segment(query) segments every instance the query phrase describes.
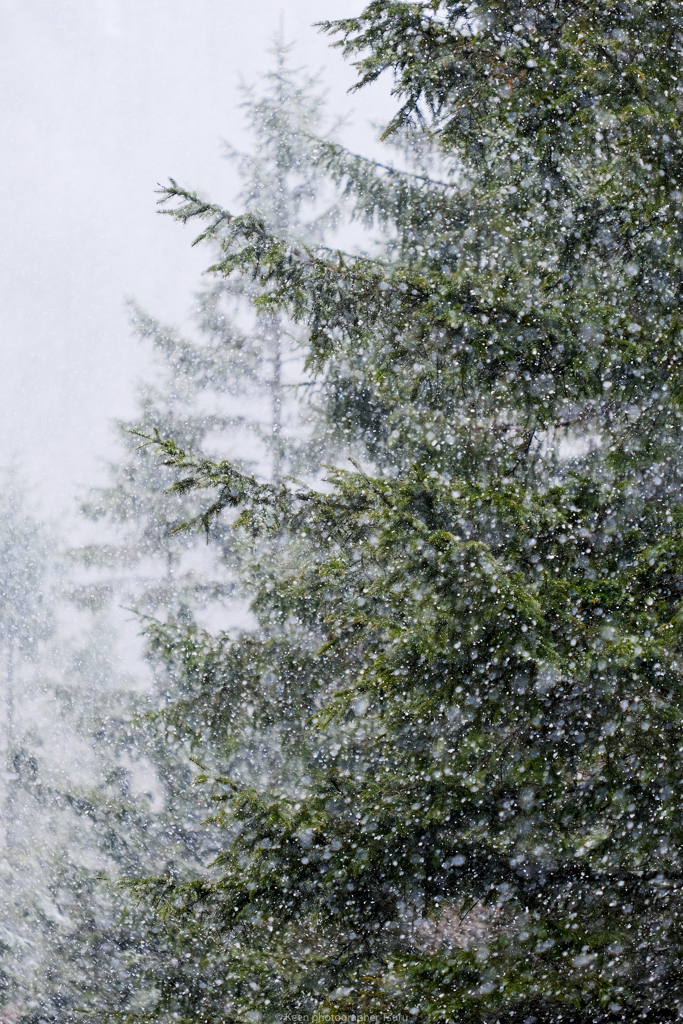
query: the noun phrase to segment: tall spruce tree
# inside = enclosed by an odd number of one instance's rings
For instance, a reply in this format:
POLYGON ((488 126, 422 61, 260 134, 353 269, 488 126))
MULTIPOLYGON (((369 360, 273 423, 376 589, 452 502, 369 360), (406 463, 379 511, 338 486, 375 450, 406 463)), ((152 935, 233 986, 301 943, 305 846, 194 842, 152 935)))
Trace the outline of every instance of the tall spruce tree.
MULTIPOLYGON (((317 144, 315 133, 321 130, 324 101, 317 78, 291 67, 292 44, 286 45, 281 30, 272 44, 273 68, 265 74, 260 96, 252 87, 243 87, 244 99, 242 106, 255 147, 250 153, 239 153, 228 146, 227 155, 236 163, 243 183, 240 199, 246 211, 255 212, 277 236, 299 240, 309 244, 321 244, 339 217, 338 205, 326 203, 325 176, 313 158, 317 144)), ((252 424, 270 459, 269 477, 278 484, 286 470, 293 473, 306 467, 310 472, 313 453, 305 441, 305 430, 301 421, 305 408, 297 387, 303 366, 300 354, 301 337, 292 320, 282 316, 283 310, 262 310, 257 317, 256 329, 247 342, 256 394, 266 398, 269 406, 266 422, 252 424), (294 363, 294 378, 286 373, 287 365, 294 363)), ((213 302, 245 296, 255 302, 261 291, 259 277, 250 272, 219 281, 210 294, 213 302)), ((240 375, 243 385, 248 379, 243 369, 240 375)))
POLYGON ((357 62, 361 86, 390 70, 401 107, 387 132, 418 131, 445 167, 439 179, 407 175, 322 144, 317 158, 356 196, 359 215, 383 220, 392 234, 385 258, 356 258, 294 243, 254 214, 236 217, 173 184, 163 194, 180 220, 204 219, 202 236, 222 248, 214 273, 259 275, 259 309, 300 318, 310 328, 309 364, 365 454, 362 469, 333 471, 326 492, 260 484, 229 463, 199 461, 167 441, 159 449, 179 474, 178 489, 215 488, 201 522, 238 508, 237 528, 272 545, 249 576, 260 629, 224 643, 177 646, 178 663, 212 708, 222 698, 220 727, 233 745, 260 716, 281 716, 293 739, 283 776, 247 786, 235 772, 212 778, 225 837, 215 876, 177 887, 157 882, 164 911, 211 928, 229 965, 223 1014, 231 1019, 282 1020, 285 1013, 391 1014, 432 1021, 674 1021, 681 1013, 683 797, 681 391, 683 12, 674 0, 599 0, 590 4, 374 0, 361 16, 325 26, 357 62))
MULTIPOLYGON (((190 743, 198 737, 220 738, 212 759, 240 765, 247 778, 259 778, 268 763, 281 763, 277 727, 271 730, 266 749, 261 722, 229 750, 204 705, 196 701, 196 682, 178 670, 179 648, 189 643, 193 650, 224 656, 222 637, 214 646, 193 621, 201 607, 213 602, 212 614, 231 620, 233 608, 219 610, 219 601, 232 593, 235 568, 243 564, 250 546, 222 524, 211 525, 207 546, 176 528, 202 508, 195 494, 166 493, 176 476, 140 443, 153 428, 199 456, 227 450, 262 478, 276 480, 304 466, 315 469, 298 400, 301 329, 284 313, 254 314, 251 302, 262 290, 258 279, 249 273, 201 291, 195 303, 197 336, 188 338, 132 306, 134 327, 142 340, 152 345, 160 373, 140 387, 137 416, 116 425, 125 454, 110 467, 109 485, 93 494, 84 511, 109 529, 108 542, 83 549, 81 558, 99 571, 99 577, 76 588, 76 596, 88 605, 116 595, 136 604, 150 639, 155 677, 152 693, 123 693, 107 687, 102 701, 93 700, 82 715, 81 731, 93 733, 102 761, 92 785, 75 794, 70 808, 84 819, 84 835, 99 842, 102 868, 115 884, 106 890, 80 865, 67 862, 54 885, 56 904, 68 907, 65 926, 53 928, 48 950, 54 966, 42 989, 38 1016, 69 1020, 76 1014, 218 1018, 223 1013, 226 966, 220 938, 197 922, 153 921, 138 900, 114 885, 125 878, 165 874, 176 884, 202 873, 220 850, 219 839, 201 824, 211 808, 191 788, 190 743), (150 796, 133 792, 129 780, 146 753, 151 767, 150 796)), ((290 48, 278 40, 273 47, 274 67, 254 89, 245 89, 243 109, 254 141, 254 155, 231 152, 243 184, 240 201, 248 211, 257 208, 273 229, 318 243, 336 216, 323 191, 327 175, 313 164, 311 130, 321 127, 322 103, 316 80, 290 66, 290 48)), ((52 794, 44 786, 38 795, 47 801, 52 794)), ((87 650, 79 653, 87 668, 87 650)))
MULTIPOLYGON (((131 849, 126 827, 134 834, 134 849, 140 850, 146 800, 124 802, 112 800, 112 769, 123 769, 101 733, 93 747, 93 705, 99 701, 107 707, 106 719, 111 734, 114 716, 115 689, 112 651, 107 649, 105 631, 91 631, 86 639, 77 637, 83 623, 74 616, 72 606, 65 615, 65 562, 59 536, 35 515, 16 471, 3 473, 0 500, 0 634, 4 656, 0 726, 0 747, 3 756, 0 856, 0 1002, 2 1017, 8 1021, 65 1018, 83 998, 85 969, 83 961, 84 936, 98 923, 102 932, 111 913, 111 900, 94 898, 79 923, 85 928, 78 932, 74 912, 87 890, 93 893, 95 872, 112 866, 111 850, 131 849), (89 776, 94 791, 92 803, 77 792, 89 776), (76 954, 70 959, 63 954, 67 946, 76 954), (91 728, 78 728, 87 717, 91 728)), ((119 716, 131 718, 129 701, 125 711, 119 706, 119 716)), ((111 973, 100 956, 99 974, 111 973)), ((158 858, 159 867, 167 871, 169 861, 158 858)), ((90 962, 89 990, 95 986, 90 962)), ((117 754, 127 746, 119 737, 117 754)), ((127 727, 119 720, 119 733, 127 727)), ((142 859, 133 861, 138 871, 142 859)))
POLYGON ((0 932, 0 1005, 6 1008, 16 1006, 26 994, 26 967, 30 938, 26 923, 27 892, 39 890, 32 875, 39 873, 40 852, 31 849, 32 815, 34 808, 30 799, 26 800, 21 784, 31 772, 25 746, 26 737, 40 709, 40 687, 36 685, 36 659, 41 645, 54 629, 54 607, 49 595, 52 584, 48 531, 31 513, 17 471, 5 470, 2 475, 2 488, 0 496, 0 647, 2 654, 0 675, 3 698, 0 731, 3 766, 0 817, 2 827, 0 845, 0 904, 2 908, 2 925, 0 932))
MULTIPOLYGON (((15 753, 17 697, 17 675, 24 661, 33 657, 41 641, 47 638, 54 628, 53 611, 47 599, 49 564, 49 539, 44 527, 28 510, 24 493, 15 474, 5 471, 0 508, 0 632, 5 659, 4 667, 4 747, 10 773, 12 759, 15 753)), ((11 799, 8 795, 4 816, 6 845, 11 845, 11 799)))
MULTIPOLYGON (((301 330, 279 311, 254 314, 253 303, 262 290, 258 277, 248 271, 199 292, 195 304, 196 337, 188 337, 131 305, 133 327, 142 341, 153 346, 157 380, 142 382, 138 390, 138 410, 134 418, 115 424, 125 456, 110 465, 110 484, 94 492, 83 508, 87 515, 114 528, 108 543, 94 544, 82 550, 84 560, 106 572, 81 595, 95 601, 114 593, 123 594, 142 611, 183 619, 194 609, 231 591, 230 577, 217 561, 197 563, 197 545, 177 528, 198 510, 191 497, 167 492, 174 479, 149 451, 140 450, 140 437, 155 429, 198 456, 229 452, 243 468, 255 469, 259 477, 279 481, 284 474, 310 467, 312 454, 298 390, 302 381, 301 330)), ((270 49, 273 64, 256 86, 244 86, 242 108, 254 148, 246 153, 227 148, 227 157, 236 165, 242 187, 238 199, 247 211, 257 210, 273 232, 321 244, 325 232, 334 225, 338 211, 325 194, 326 173, 311 158, 316 144, 311 132, 321 129, 324 101, 317 78, 291 66, 292 46, 278 36, 270 49)), ((228 531, 215 529, 211 537, 229 564, 240 557, 228 531)))

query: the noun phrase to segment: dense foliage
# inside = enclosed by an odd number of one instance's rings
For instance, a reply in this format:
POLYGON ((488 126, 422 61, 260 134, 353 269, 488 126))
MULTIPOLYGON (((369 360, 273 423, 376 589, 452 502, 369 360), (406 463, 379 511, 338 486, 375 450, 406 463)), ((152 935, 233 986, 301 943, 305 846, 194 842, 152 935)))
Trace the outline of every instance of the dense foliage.
POLYGON ((431 150, 439 178, 395 170, 321 142, 314 157, 355 200, 357 218, 382 229, 386 242, 376 257, 339 254, 281 235, 255 212, 236 217, 172 183, 163 196, 180 220, 204 219, 202 238, 217 247, 216 275, 251 274, 260 286, 257 307, 272 316, 283 310, 309 327, 308 368, 326 390, 321 416, 362 455, 353 470, 331 470, 326 489, 258 482, 230 463, 210 463, 161 440, 165 463, 179 471, 178 492, 213 491, 199 524, 227 521, 253 541, 253 559, 242 571, 259 625, 239 635, 155 634, 159 650, 184 680, 188 696, 178 710, 223 773, 208 769, 225 838, 214 871, 188 884, 148 883, 164 911, 214 936, 224 964, 220 1011, 199 1000, 188 1014, 198 1019, 281 1020, 289 1012, 392 1013, 420 1020, 595 1021, 678 1019, 681 989, 681 608, 680 419, 681 141, 683 13, 673 0, 580 4, 374 0, 360 17, 325 26, 357 62, 361 85, 391 70, 401 110, 386 132, 431 150), (277 753, 259 774, 242 766, 253 738, 277 753))

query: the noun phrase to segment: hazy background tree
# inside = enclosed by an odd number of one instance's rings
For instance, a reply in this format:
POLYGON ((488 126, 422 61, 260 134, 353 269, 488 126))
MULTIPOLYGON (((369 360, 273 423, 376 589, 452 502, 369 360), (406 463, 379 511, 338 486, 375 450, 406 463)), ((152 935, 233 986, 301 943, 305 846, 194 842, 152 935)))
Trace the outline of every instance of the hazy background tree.
POLYGON ((392 68, 402 107, 387 131, 420 130, 442 165, 440 180, 405 174, 321 147, 333 174, 358 195, 359 215, 383 217, 393 229, 393 243, 377 258, 346 256, 281 238, 262 218, 233 216, 172 184, 166 191, 180 221, 203 218, 202 237, 223 249, 215 273, 259 271, 273 310, 283 308, 310 327, 309 368, 344 399, 349 433, 365 445, 364 470, 332 472, 327 491, 272 487, 230 464, 201 461, 168 441, 158 446, 184 494, 213 488, 205 519, 235 513, 246 534, 277 553, 248 567, 258 627, 233 638, 214 662, 177 643, 182 672, 231 709, 219 725, 238 747, 259 717, 289 725, 294 742, 277 778, 245 778, 237 764, 221 777, 209 770, 225 833, 219 881, 201 877, 182 887, 159 880, 157 898, 164 911, 221 933, 232 969, 225 1013, 277 1020, 286 1012, 401 1013, 419 1020, 674 1021, 681 1011, 681 836, 674 810, 681 798, 680 501, 680 217, 680 10, 671 2, 564 8, 513 3, 378 3, 333 26, 366 83, 392 68))
MULTIPOLYGON (((82 592, 83 599, 99 600, 116 591, 144 611, 172 617, 230 592, 230 581, 212 554, 203 564, 194 539, 176 528, 196 513, 198 503, 177 493, 167 494, 174 477, 140 441, 155 428, 162 437, 172 437, 188 451, 209 456, 229 452, 241 465, 275 481, 310 464, 306 425, 302 331, 281 313, 253 312, 261 289, 258 275, 248 272, 199 291, 194 312, 197 334, 190 339, 131 305, 133 327, 141 340, 152 346, 156 369, 155 379, 139 384, 139 415, 116 426, 125 454, 121 461, 110 464, 110 486, 95 491, 84 507, 87 516, 112 526, 110 543, 97 543, 83 550, 84 561, 111 571, 82 592)), ((271 48, 273 67, 256 86, 243 87, 245 120, 253 141, 253 150, 244 154, 227 147, 227 155, 237 166, 242 185, 239 200, 247 211, 258 211, 274 229, 312 243, 321 243, 324 232, 334 226, 338 212, 323 173, 313 164, 317 143, 312 133, 321 127, 324 101, 317 79, 292 66, 291 49, 279 36, 271 48)), ((232 544, 229 531, 221 530, 211 536, 229 562, 232 544)))
MULTIPOLYGON (((305 372, 299 351, 304 334, 285 316, 253 312, 251 304, 261 291, 258 280, 246 273, 240 280, 199 292, 196 307, 197 336, 189 339, 131 305, 134 329, 153 350, 158 371, 139 387, 139 415, 116 425, 124 455, 110 466, 110 486, 93 493, 83 510, 93 520, 96 543, 78 551, 66 591, 83 616, 94 615, 92 631, 62 654, 62 705, 76 734, 93 745, 86 772, 70 785, 48 784, 34 771, 31 799, 59 816, 64 834, 77 834, 82 856, 73 857, 69 842, 49 869, 49 902, 31 919, 41 944, 32 989, 36 1017, 66 1020, 76 1015, 222 1014, 227 967, 219 938, 187 922, 161 922, 121 881, 161 873, 178 882, 205 872, 220 849, 214 831, 202 825, 213 804, 197 797, 190 754, 197 744, 216 743, 215 757, 241 760, 245 772, 260 775, 281 753, 256 731, 239 749, 212 728, 211 712, 196 700, 198 680, 188 680, 177 667, 179 636, 210 664, 216 652, 194 620, 199 615, 227 626, 246 617, 237 569, 253 555, 228 524, 210 530, 207 544, 176 528, 202 508, 196 497, 165 493, 175 476, 142 441, 152 428, 179 439, 198 456, 224 451, 242 455, 242 465, 274 480, 301 467, 318 471, 308 452, 308 428, 299 385, 305 372), (134 610, 149 639, 153 681, 130 675, 115 659, 117 639, 106 634, 110 606, 121 637, 119 602, 134 610)), ((258 158, 232 153, 244 182, 242 201, 248 209, 260 207, 278 222, 317 242, 334 219, 330 189, 313 165, 311 129, 318 125, 323 104, 316 81, 289 66, 289 48, 278 42, 273 50, 274 68, 259 88, 245 91, 244 109, 254 134, 258 158)))

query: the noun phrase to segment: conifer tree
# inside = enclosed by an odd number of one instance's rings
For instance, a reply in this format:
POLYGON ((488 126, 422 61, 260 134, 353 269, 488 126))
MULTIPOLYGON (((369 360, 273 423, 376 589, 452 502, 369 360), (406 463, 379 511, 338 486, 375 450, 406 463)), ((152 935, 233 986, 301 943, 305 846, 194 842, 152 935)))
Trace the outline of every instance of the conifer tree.
MULTIPOLYGON (((4 677, 4 748, 6 763, 6 775, 11 783, 15 758, 19 756, 17 745, 16 701, 24 699, 21 692, 17 696, 17 674, 26 660, 34 656, 40 642, 49 636, 53 628, 53 611, 46 600, 48 583, 48 538, 41 524, 28 512, 21 486, 14 475, 6 472, 0 508, 0 633, 5 654, 4 677)), ((14 810, 13 790, 10 784, 6 791, 3 813, 5 848, 13 845, 14 810)))
POLYGON ((365 449, 362 466, 332 471, 327 492, 260 483, 230 463, 199 460, 167 440, 158 447, 183 493, 214 488, 199 525, 238 508, 237 528, 273 546, 248 575, 260 629, 219 644, 207 638, 177 647, 178 665, 212 709, 222 700, 216 727, 235 745, 259 717, 281 716, 293 741, 281 777, 247 785, 236 772, 210 776, 225 833, 218 878, 200 877, 188 886, 156 885, 163 909, 220 934, 229 968, 225 1016, 280 1021, 286 1013, 396 1014, 420 1021, 674 1021, 683 1007, 679 962, 683 952, 681 646, 681 263, 683 15, 674 0, 580 4, 374 0, 361 16, 325 26, 357 62, 360 86, 391 70, 401 109, 386 132, 418 131, 444 167, 438 180, 394 170, 322 144, 318 158, 357 200, 358 215, 383 219, 392 236, 383 258, 355 257, 295 243, 254 214, 236 217, 172 183, 164 193, 179 220, 204 219, 202 237, 222 248, 214 273, 259 275, 258 309, 303 320, 311 333, 308 363, 365 449))
POLYGON ((93 492, 82 508, 89 518, 108 527, 109 536, 76 552, 81 562, 98 573, 94 580, 89 576, 74 593, 81 602, 96 607, 116 594, 145 614, 153 614, 162 609, 168 618, 186 618, 192 608, 223 595, 228 581, 219 571, 210 579, 205 572, 200 576, 191 558, 196 547, 191 538, 178 533, 177 528, 194 510, 187 500, 166 493, 172 482, 171 477, 140 449, 139 433, 155 428, 165 435, 182 437, 187 450, 202 452, 210 435, 232 425, 232 418, 209 401, 222 391, 222 382, 232 377, 234 369, 224 349, 234 341, 230 327, 220 332, 210 331, 207 344, 196 344, 183 338, 176 330, 155 320, 138 307, 131 304, 132 323, 141 341, 151 342, 158 369, 157 382, 142 382, 138 387, 138 411, 133 419, 115 423, 124 454, 120 461, 110 463, 108 485, 93 492))
MULTIPOLYGON (((195 701, 195 684, 177 671, 178 645, 189 641, 196 651, 205 641, 193 618, 202 606, 231 595, 233 568, 245 562, 245 544, 220 524, 211 527, 208 547, 176 528, 199 511, 202 503, 193 495, 166 493, 176 477, 140 441, 153 428, 198 455, 227 450, 263 478, 277 480, 301 466, 307 453, 306 424, 299 421, 296 388, 302 367, 297 353, 301 331, 284 313, 253 315, 251 302, 262 288, 249 273, 200 292, 196 304, 197 337, 188 338, 132 305, 133 325, 142 340, 152 344, 160 373, 139 388, 139 411, 132 420, 116 424, 126 454, 110 467, 110 485, 93 494, 84 511, 111 530, 107 540, 81 551, 82 560, 99 570, 99 578, 74 588, 77 599, 96 606, 113 594, 135 603, 149 634, 154 654, 154 692, 125 694, 108 676, 99 701, 92 698, 80 717, 80 732, 95 736, 100 759, 90 784, 69 795, 39 786, 35 795, 44 802, 66 799, 71 816, 82 821, 85 847, 94 842, 100 849, 99 869, 108 873, 113 884, 105 889, 81 863, 68 860, 55 878, 53 903, 63 910, 64 921, 53 923, 43 962, 53 964, 41 992, 39 1015, 71 1021, 73 1015, 175 1015, 183 1020, 199 1013, 206 1019, 221 1016, 226 968, 220 937, 192 922, 154 921, 137 898, 115 885, 124 878, 165 874, 177 883, 201 873, 220 850, 216 837, 201 824, 211 808, 193 791, 189 743, 199 735, 209 738, 207 709, 195 701), (133 792, 128 783, 145 756, 151 769, 150 796, 133 792)), ((257 156, 232 152, 244 186, 240 200, 246 209, 258 208, 274 229, 318 242, 335 217, 321 190, 326 174, 312 165, 310 131, 320 125, 322 102, 315 79, 290 68, 290 48, 278 41, 274 47, 274 69, 256 89, 245 89, 244 109, 257 156)), ((226 750, 222 735, 215 757, 238 759, 245 772, 257 778, 264 768, 264 741, 256 728, 239 749, 226 750)), ((84 650, 71 674, 70 694, 94 671, 84 650)), ((278 761, 275 731, 267 755, 278 761)))
POLYGON ((0 503, 0 646, 3 657, 0 675, 3 698, 0 731, 3 766, 0 819, 2 826, 0 845, 0 900, 3 910, 3 923, 0 937, 0 1006, 15 1005, 25 991, 24 980, 27 935, 21 898, 30 869, 25 856, 26 808, 17 785, 27 767, 23 741, 36 695, 31 679, 33 664, 41 642, 48 638, 53 629, 53 609, 48 598, 50 583, 47 532, 28 510, 21 484, 16 471, 4 470, 0 503))
MULTIPOLYGON (((190 497, 166 493, 174 480, 149 451, 140 450, 140 437, 155 429, 199 456, 227 452, 244 468, 255 468, 258 475, 278 482, 284 473, 297 472, 312 457, 297 391, 304 366, 297 354, 301 339, 294 323, 280 312, 253 314, 253 301, 261 290, 258 278, 248 271, 199 292, 194 306, 198 337, 188 338, 131 304, 133 327, 142 341, 152 345, 157 367, 156 381, 139 385, 139 411, 133 419, 115 424, 126 455, 110 467, 110 484, 94 493, 84 507, 87 515, 114 528, 109 543, 92 544, 80 553, 86 562, 109 572, 83 591, 82 598, 98 601, 115 591, 122 593, 142 611, 185 619, 197 605, 224 597, 231 589, 230 578, 218 563, 197 565, 196 544, 176 528, 197 511, 190 497)), ((248 212, 256 209, 274 232, 320 244, 325 231, 334 225, 337 210, 324 196, 325 172, 313 165, 314 131, 321 127, 324 102, 317 79, 291 66, 291 47, 278 37, 271 48, 273 65, 256 88, 243 86, 243 109, 254 150, 242 153, 227 146, 227 157, 235 163, 243 186, 238 198, 248 212)), ((228 532, 215 529, 211 538, 229 563, 239 556, 228 532)))
MULTIPOLYGON (((237 163, 243 186, 240 199, 246 211, 256 212, 276 235, 304 241, 309 244, 322 244, 326 233, 335 226, 339 212, 336 204, 325 204, 324 175, 313 159, 317 141, 315 134, 321 127, 324 102, 316 77, 292 68, 290 61, 293 44, 285 45, 281 30, 271 48, 275 66, 263 77, 266 87, 258 98, 253 87, 245 87, 242 105, 255 146, 253 153, 238 153, 228 146, 228 156, 237 163)), ((283 415, 296 422, 302 411, 294 383, 286 383, 283 364, 295 362, 300 340, 296 335, 292 321, 283 320, 282 311, 262 310, 257 319, 257 329, 247 342, 257 391, 265 392, 270 404, 269 425, 257 430, 271 459, 270 478, 278 484, 286 468, 291 472, 305 465, 310 469, 311 451, 302 445, 301 426, 294 421, 284 433, 283 415)), ((211 293, 213 300, 244 294, 253 301, 259 294, 258 278, 248 274, 220 281, 211 293)))
MULTIPOLYGON (((4 473, 0 498, 0 621, 6 673, 3 678, 2 753, 4 762, 1 818, 0 869, 0 899, 2 922, 0 929, 0 1003, 7 1020, 15 1020, 40 1006, 48 1011, 69 1006, 70 987, 68 974, 52 955, 57 935, 73 931, 66 909, 81 891, 74 875, 87 875, 96 870, 102 851, 101 835, 92 836, 72 795, 86 766, 92 771, 98 760, 77 730, 66 699, 70 681, 64 663, 69 640, 60 601, 63 596, 64 567, 56 534, 34 514, 16 471, 4 473), (73 882, 69 892, 65 880, 73 882)), ((80 689, 78 703, 81 710, 92 697, 94 682, 92 674, 80 689)))

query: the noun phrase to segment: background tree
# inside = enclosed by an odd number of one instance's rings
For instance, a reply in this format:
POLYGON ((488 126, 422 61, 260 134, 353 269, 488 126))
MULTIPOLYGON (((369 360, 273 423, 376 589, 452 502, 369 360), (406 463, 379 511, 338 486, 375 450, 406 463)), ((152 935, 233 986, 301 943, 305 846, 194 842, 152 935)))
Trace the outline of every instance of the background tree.
POLYGON ((22 896, 26 886, 26 876, 35 863, 28 865, 23 842, 27 824, 24 802, 17 790, 17 781, 24 766, 23 742, 41 693, 35 685, 35 662, 41 642, 48 638, 53 628, 53 609, 49 593, 54 582, 50 577, 49 540, 47 530, 31 514, 16 470, 5 470, 0 497, 0 632, 4 659, 2 737, 4 772, 2 807, 3 843, 0 852, 0 893, 5 911, 1 936, 0 1003, 5 1006, 14 1005, 24 989, 23 982, 28 936, 21 911, 22 896))
POLYGON ((260 629, 223 642, 220 659, 177 644, 185 678, 233 699, 226 734, 237 745, 258 716, 279 713, 301 737, 307 713, 316 729, 306 746, 295 744, 279 778, 246 782, 236 770, 214 780, 225 837, 219 879, 199 878, 185 887, 157 883, 164 910, 221 934, 232 981, 224 1012, 278 1019, 287 1011, 387 1012, 428 1020, 675 1020, 681 1008, 681 836, 675 810, 681 797, 680 494, 681 227, 680 10, 671 2, 576 5, 442 2, 399 3, 376 0, 358 17, 327 26, 357 58, 361 85, 391 68, 402 107, 388 132, 416 124, 445 167, 441 181, 399 173, 323 145, 319 157, 356 197, 360 215, 383 217, 393 234, 385 258, 351 257, 293 243, 255 216, 235 217, 173 184, 165 191, 179 219, 204 218, 203 236, 223 249, 212 270, 228 275, 257 269, 266 288, 258 307, 299 317, 310 327, 309 367, 342 401, 353 437, 365 441, 365 471, 332 473, 327 493, 261 484, 229 463, 204 462, 167 441, 160 446, 182 492, 216 488, 200 523, 236 506, 246 534, 269 538, 275 555, 248 570, 260 629), (479 913, 479 938, 468 941, 462 922, 479 913), (299 717, 288 719, 291 695, 299 702, 299 717))
MULTIPOLYGON (((41 941, 32 994, 35 1004, 27 1018, 66 1021, 80 1015, 214 1017, 223 1014, 226 965, 220 937, 188 922, 160 922, 120 882, 132 877, 165 875, 180 882, 205 871, 220 849, 214 833, 202 825, 211 805, 192 791, 191 743, 199 737, 210 738, 208 710, 194 700, 197 685, 177 672, 177 637, 189 638, 195 652, 215 656, 193 619, 201 614, 230 620, 242 611, 225 603, 234 591, 234 566, 244 563, 246 545, 225 525, 211 530, 207 547, 175 528, 202 508, 194 495, 165 494, 175 477, 150 450, 140 449, 140 435, 156 427, 162 436, 175 435, 193 453, 246 451, 242 467, 257 467, 260 476, 276 477, 308 463, 306 427, 297 417, 300 330, 283 315, 253 316, 249 302, 260 292, 259 281, 246 273, 241 280, 203 291, 197 299, 197 337, 191 341, 132 306, 134 325, 142 339, 152 344, 159 370, 155 380, 140 387, 138 415, 117 425, 125 456, 110 468, 110 485, 92 495, 85 511, 107 527, 108 537, 77 554, 92 571, 72 585, 72 597, 106 621, 102 608, 113 595, 135 605, 154 640, 153 687, 148 691, 122 671, 103 623, 62 655, 62 709, 71 729, 93 748, 85 773, 75 780, 45 779, 41 762, 31 776, 31 798, 38 814, 58 820, 67 844, 49 870, 47 900, 32 908, 31 925, 41 941)), ((244 110, 256 137, 259 159, 237 153, 247 209, 256 205, 281 226, 318 240, 333 216, 321 193, 323 174, 311 166, 309 133, 322 113, 315 81, 289 68, 287 47, 276 45, 274 71, 266 77, 263 95, 246 89, 244 110)), ((215 757, 240 759, 244 771, 258 777, 280 754, 254 729, 239 752, 220 738, 215 757)))
MULTIPOLYGON (((17 754, 16 743, 16 675, 24 660, 35 656, 39 643, 50 635, 53 628, 53 612, 46 600, 48 587, 49 541, 46 530, 28 513, 24 495, 16 475, 6 473, 0 507, 0 626, 5 656, 4 702, 5 706, 5 752, 8 775, 13 775, 13 760, 17 754)), ((4 809, 5 847, 12 846, 14 814, 12 787, 7 787, 4 809)))
MULTIPOLYGON (((163 437, 173 436, 186 450, 205 455, 229 453, 244 467, 256 468, 258 474, 278 481, 284 473, 298 472, 312 457, 298 392, 305 372, 299 350, 303 335, 285 315, 263 311, 254 317, 253 302, 262 290, 258 276, 248 271, 200 292, 196 300, 197 337, 189 339, 132 305, 133 326, 142 340, 152 345, 157 367, 157 381, 139 387, 139 411, 133 419, 115 425, 126 456, 110 466, 111 484, 93 493, 85 508, 87 515, 113 527, 110 544, 97 543, 81 551, 85 561, 110 573, 83 590, 82 599, 101 600, 113 591, 125 594, 143 611, 187 618, 190 609, 227 595, 231 589, 230 576, 211 555, 208 561, 197 555, 197 544, 176 528, 197 512, 191 497, 166 493, 174 479, 149 450, 140 449, 140 436, 156 428, 163 437), (148 575, 141 591, 140 573, 148 575)), ((227 156, 236 163, 242 184, 239 200, 247 211, 257 211, 275 231, 318 243, 334 223, 337 209, 325 198, 325 174, 313 165, 314 131, 321 126, 324 102, 317 79, 291 66, 291 47, 278 37, 272 46, 273 68, 263 76, 260 89, 244 87, 243 111, 254 142, 253 151, 244 154, 227 147, 227 156)), ((215 530, 212 538, 228 562, 237 556, 229 530, 215 530)))

